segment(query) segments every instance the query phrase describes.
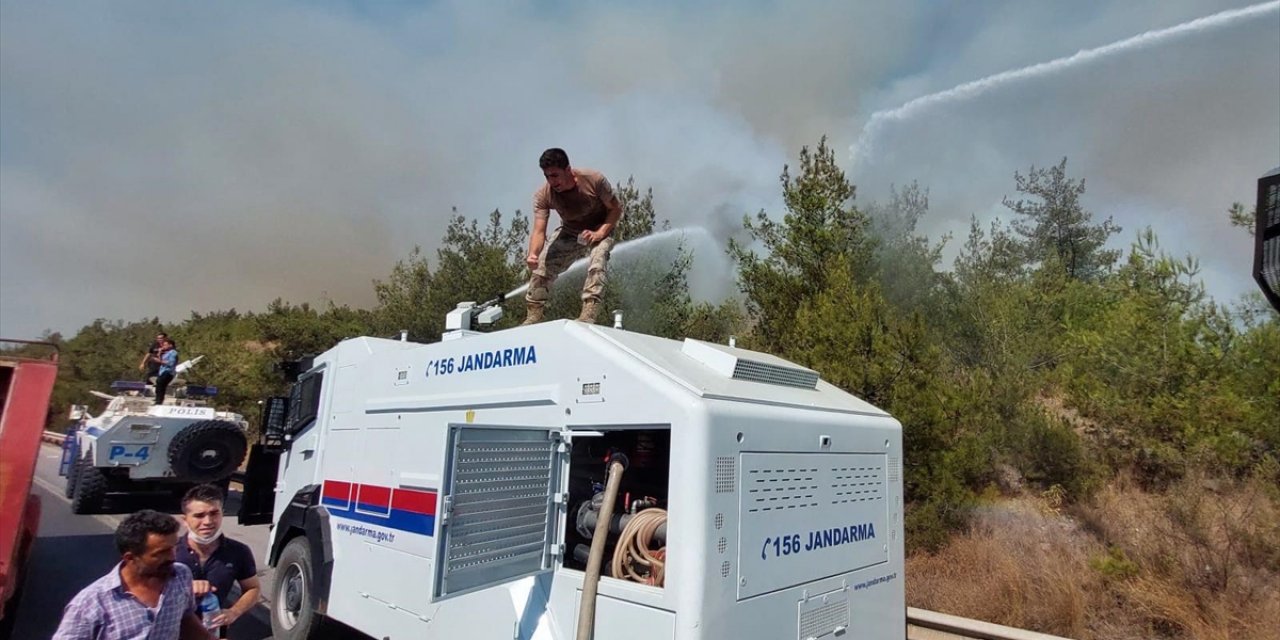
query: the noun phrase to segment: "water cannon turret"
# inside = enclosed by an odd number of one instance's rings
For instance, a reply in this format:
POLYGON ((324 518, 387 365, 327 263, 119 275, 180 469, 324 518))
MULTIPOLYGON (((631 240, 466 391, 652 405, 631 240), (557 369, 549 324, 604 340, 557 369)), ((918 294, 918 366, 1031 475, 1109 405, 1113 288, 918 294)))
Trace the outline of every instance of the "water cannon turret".
POLYGON ((447 340, 454 339, 476 333, 481 329, 491 326, 503 318, 503 311, 501 304, 507 296, 499 295, 487 301, 479 303, 472 301, 458 303, 456 307, 446 315, 446 325, 442 339, 447 340))
POLYGON ((478 312, 475 317, 477 324, 483 327, 491 326, 500 320, 503 316, 503 309, 501 305, 505 298, 504 296, 498 296, 477 306, 478 312))
POLYGON ((175 375, 181 375, 187 372, 202 360, 205 356, 203 354, 183 362, 176 365, 175 370, 175 375))

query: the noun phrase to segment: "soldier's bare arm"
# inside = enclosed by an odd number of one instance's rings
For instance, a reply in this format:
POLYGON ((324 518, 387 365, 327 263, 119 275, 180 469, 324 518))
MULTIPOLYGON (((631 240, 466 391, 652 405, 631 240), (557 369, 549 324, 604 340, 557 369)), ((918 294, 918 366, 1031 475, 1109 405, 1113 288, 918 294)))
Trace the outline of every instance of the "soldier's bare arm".
POLYGON ((597 187, 597 193, 606 209, 606 219, 602 225, 593 231, 583 232, 589 244, 594 244, 610 236, 622 216, 622 207, 607 179, 602 179, 597 187))

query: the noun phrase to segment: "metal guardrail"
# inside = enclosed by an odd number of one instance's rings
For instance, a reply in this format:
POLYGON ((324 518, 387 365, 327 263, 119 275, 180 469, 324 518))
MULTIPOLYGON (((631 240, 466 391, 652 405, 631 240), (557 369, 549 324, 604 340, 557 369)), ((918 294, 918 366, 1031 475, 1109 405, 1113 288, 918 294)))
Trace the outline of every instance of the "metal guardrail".
MULTIPOLYGON (((907 640, 1070 640, 1064 637, 1010 627, 916 608, 907 607, 907 640)), ((44 430, 42 438, 45 442, 61 446, 67 437, 63 434, 44 430)), ((244 473, 237 471, 232 477, 233 482, 243 483, 244 473)))
POLYGON ((907 614, 907 640, 1070 640, 1063 637, 1010 627, 987 622, 920 609, 908 607, 907 614))

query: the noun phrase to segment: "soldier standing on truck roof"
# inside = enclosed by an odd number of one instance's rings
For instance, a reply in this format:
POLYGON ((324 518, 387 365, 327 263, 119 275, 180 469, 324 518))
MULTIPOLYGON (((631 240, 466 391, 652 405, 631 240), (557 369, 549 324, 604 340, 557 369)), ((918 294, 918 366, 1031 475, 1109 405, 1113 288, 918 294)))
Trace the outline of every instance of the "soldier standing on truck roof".
POLYGON ((572 168, 564 150, 552 147, 542 153, 538 163, 547 181, 534 194, 534 224, 526 263, 532 271, 526 296, 527 316, 524 325, 542 322, 551 284, 583 253, 589 252, 590 260, 582 291, 582 308, 578 321, 595 323, 606 278, 606 267, 614 241, 611 235, 622 215, 622 208, 607 178, 597 171, 583 168, 572 168), (551 209, 555 209, 562 224, 547 239, 547 228, 551 209))

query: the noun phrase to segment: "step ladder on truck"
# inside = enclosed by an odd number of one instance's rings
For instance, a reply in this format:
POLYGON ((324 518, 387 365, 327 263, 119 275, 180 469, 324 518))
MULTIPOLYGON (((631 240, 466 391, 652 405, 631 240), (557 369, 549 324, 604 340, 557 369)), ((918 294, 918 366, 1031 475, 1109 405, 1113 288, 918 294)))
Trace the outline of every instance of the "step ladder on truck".
POLYGON ((905 636, 901 425, 887 413, 823 381, 817 372, 765 353, 693 340, 676 341, 567 319, 485 333, 475 329, 496 316, 493 306, 464 303, 449 316, 444 340, 431 344, 367 337, 345 340, 303 366, 287 397, 264 400, 262 440, 251 449, 240 523, 272 523, 267 555, 274 572, 268 592, 275 639, 311 638, 326 617, 374 638, 607 640, 840 639, 899 640, 905 636))
POLYGON ((57 374, 58 360, 57 346, 46 342, 0 339, 0 638, 8 638, 14 625, 30 552, 36 538, 41 508, 39 497, 30 493, 42 435, 48 415, 50 398, 57 374))

